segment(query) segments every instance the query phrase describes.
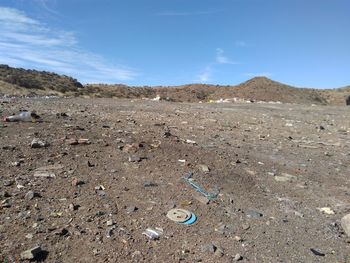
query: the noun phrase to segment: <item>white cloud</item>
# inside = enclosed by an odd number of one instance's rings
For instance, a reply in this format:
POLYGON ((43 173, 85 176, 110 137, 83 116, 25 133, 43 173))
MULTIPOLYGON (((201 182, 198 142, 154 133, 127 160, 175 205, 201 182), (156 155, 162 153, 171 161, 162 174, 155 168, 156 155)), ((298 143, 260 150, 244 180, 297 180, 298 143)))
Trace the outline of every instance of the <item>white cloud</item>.
POLYGON ((66 31, 51 29, 44 24, 36 20, 31 18, 24 13, 16 9, 4 7, 0 7, 0 64, 8 64, 12 66, 34 68, 57 72, 62 74, 71 75, 78 78, 83 82, 107 82, 111 83, 119 81, 131 80, 138 75, 135 71, 126 67, 114 65, 99 55, 87 51, 80 48, 74 33, 66 31))
POLYGON ((198 75, 197 80, 203 83, 205 83, 209 81, 211 77, 212 73, 212 70, 210 66, 208 66, 198 75))
POLYGON ((224 54, 224 50, 220 48, 217 48, 216 51, 216 62, 220 64, 238 64, 238 63, 231 60, 227 57, 224 54))

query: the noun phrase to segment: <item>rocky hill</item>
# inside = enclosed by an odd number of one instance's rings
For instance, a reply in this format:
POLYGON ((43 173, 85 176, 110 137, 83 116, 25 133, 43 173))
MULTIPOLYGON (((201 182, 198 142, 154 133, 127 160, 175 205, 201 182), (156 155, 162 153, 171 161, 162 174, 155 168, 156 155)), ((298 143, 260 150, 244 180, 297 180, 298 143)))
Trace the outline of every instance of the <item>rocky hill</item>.
POLYGON ((205 102, 213 100, 228 99, 238 99, 254 101, 277 101, 285 103, 329 105, 345 105, 345 101, 350 92, 350 86, 342 88, 330 90, 323 90, 302 88, 298 88, 274 81, 265 77, 257 77, 235 86, 229 86, 198 84, 192 84, 179 86, 153 87, 146 86, 140 87, 132 87, 121 84, 110 85, 104 84, 89 84, 84 86, 75 79, 70 77, 44 71, 28 70, 17 68, 13 68, 6 65, 0 65, 0 94, 19 95, 55 95, 111 98, 154 98, 158 96, 163 100, 179 102, 197 102, 201 101, 205 102))
POLYGON ((13 68, 6 65, 0 65, 0 94, 13 90, 17 94, 25 94, 32 93, 37 94, 54 93, 58 93, 77 92, 79 89, 85 87, 75 79, 67 76, 59 75, 54 73, 43 71, 32 70, 28 70, 20 68, 13 68))

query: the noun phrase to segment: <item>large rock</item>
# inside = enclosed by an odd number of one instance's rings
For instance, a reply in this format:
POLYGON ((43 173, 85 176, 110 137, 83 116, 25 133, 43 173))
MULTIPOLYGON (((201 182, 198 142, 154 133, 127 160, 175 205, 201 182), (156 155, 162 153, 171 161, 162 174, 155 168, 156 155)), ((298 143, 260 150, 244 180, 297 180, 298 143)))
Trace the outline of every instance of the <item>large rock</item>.
POLYGON ((341 225, 347 235, 350 237, 350 214, 348 214, 344 216, 341 220, 341 225))

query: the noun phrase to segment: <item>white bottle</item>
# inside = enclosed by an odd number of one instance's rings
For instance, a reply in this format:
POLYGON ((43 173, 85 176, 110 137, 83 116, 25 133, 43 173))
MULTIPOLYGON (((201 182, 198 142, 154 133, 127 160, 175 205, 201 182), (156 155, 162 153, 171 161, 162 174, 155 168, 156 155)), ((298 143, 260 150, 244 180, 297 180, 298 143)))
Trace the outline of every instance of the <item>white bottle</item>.
POLYGON ((34 112, 27 111, 23 112, 20 112, 19 114, 6 117, 4 120, 4 121, 9 122, 21 122, 19 121, 26 122, 34 122, 38 119, 41 118, 34 112))

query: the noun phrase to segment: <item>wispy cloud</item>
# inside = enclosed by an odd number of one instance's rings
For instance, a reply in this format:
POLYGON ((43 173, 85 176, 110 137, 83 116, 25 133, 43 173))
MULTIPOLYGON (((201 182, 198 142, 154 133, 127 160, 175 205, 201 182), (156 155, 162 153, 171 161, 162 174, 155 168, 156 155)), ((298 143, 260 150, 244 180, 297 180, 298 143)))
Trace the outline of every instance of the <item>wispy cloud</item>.
POLYGON ((206 11, 196 11, 188 12, 170 11, 165 11, 157 13, 156 15, 161 16, 192 16, 205 15, 217 13, 221 11, 222 10, 208 10, 206 11))
POLYGON ((235 45, 238 47, 247 47, 247 43, 245 41, 239 40, 235 42, 235 45))
POLYGON ((212 72, 212 68, 209 66, 208 66, 198 75, 196 80, 202 82, 200 83, 205 83, 209 81, 211 78, 212 72))
POLYGON ((66 31, 53 29, 43 23, 28 16, 23 12, 16 9, 4 7, 0 7, 0 63, 20 67, 31 67, 53 71, 63 74, 75 76, 82 82, 109 82, 109 83, 134 79, 138 75, 135 71, 129 68, 112 64, 100 55, 92 53, 80 48, 74 33, 66 31))
POLYGON ((249 72, 251 73, 244 73, 243 75, 247 77, 271 77, 273 74, 270 72, 263 72, 253 73, 249 72))
POLYGON ((223 64, 240 64, 237 62, 235 62, 230 59, 224 55, 224 50, 220 48, 217 48, 216 51, 216 63, 223 64))

